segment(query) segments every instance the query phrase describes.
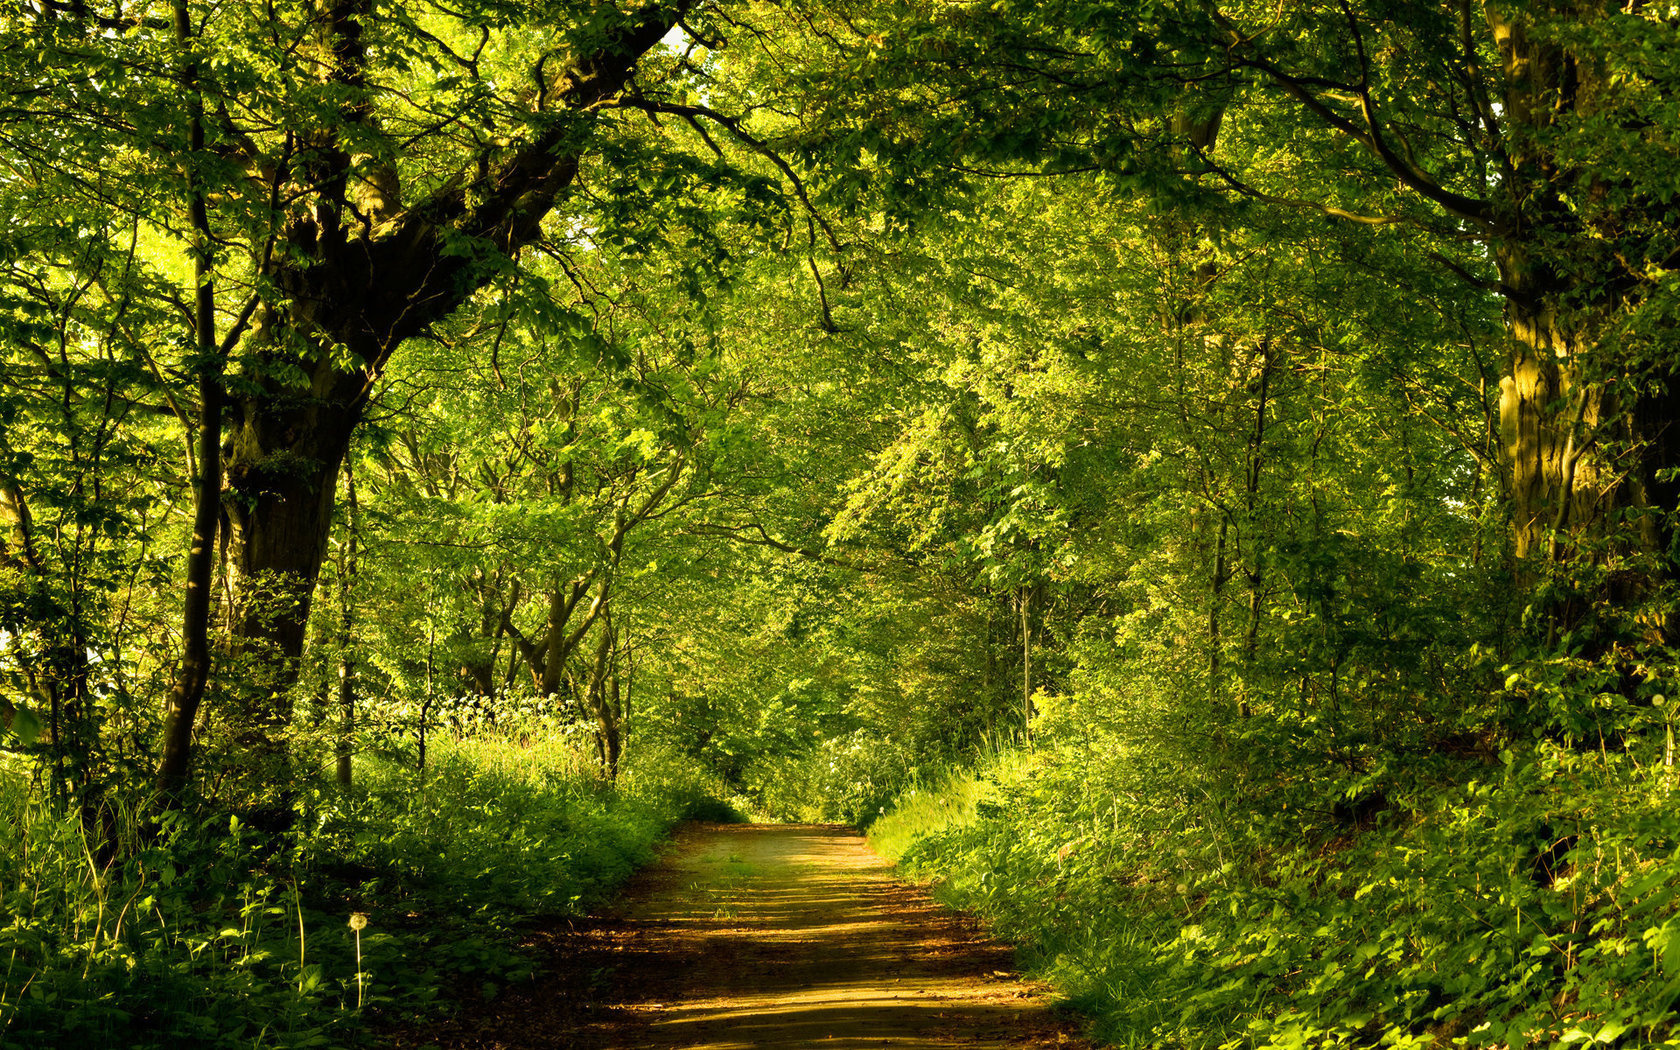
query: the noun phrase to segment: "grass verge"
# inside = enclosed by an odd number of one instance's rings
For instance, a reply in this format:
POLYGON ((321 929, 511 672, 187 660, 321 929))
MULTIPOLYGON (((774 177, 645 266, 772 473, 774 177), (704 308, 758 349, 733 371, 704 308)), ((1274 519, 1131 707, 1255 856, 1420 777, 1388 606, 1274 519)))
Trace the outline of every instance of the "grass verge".
POLYGON ((142 846, 133 831, 120 859, 99 864, 74 819, 58 816, 35 796, 21 767, 0 774, 0 1047, 172 1050, 182 1045, 212 1048, 346 1048, 370 1045, 380 1025, 414 1020, 449 1008, 448 988, 492 997, 504 984, 528 977, 532 963, 514 949, 514 932, 521 924, 583 911, 607 896, 641 863, 672 824, 704 801, 704 793, 680 775, 654 767, 631 771, 617 787, 602 784, 565 743, 484 740, 444 745, 425 773, 371 762, 358 767, 359 784, 348 793, 318 786, 299 799, 295 828, 283 835, 264 835, 228 816, 175 814, 142 846))
POLYGON ((932 880, 944 901, 984 916, 998 934, 1020 946, 1023 961, 1093 1019, 1097 1035, 1117 1045, 1148 1047, 1680 1046, 1674 1006, 1680 997, 1680 780, 1672 770, 1629 753, 1571 750, 1540 742, 1474 760, 1432 757, 1363 772, 1263 780, 1251 765, 1243 786, 1210 782, 1209 766, 1134 749, 1120 739, 1095 737, 1001 757, 979 770, 908 794, 870 830, 872 844, 913 876, 932 880))

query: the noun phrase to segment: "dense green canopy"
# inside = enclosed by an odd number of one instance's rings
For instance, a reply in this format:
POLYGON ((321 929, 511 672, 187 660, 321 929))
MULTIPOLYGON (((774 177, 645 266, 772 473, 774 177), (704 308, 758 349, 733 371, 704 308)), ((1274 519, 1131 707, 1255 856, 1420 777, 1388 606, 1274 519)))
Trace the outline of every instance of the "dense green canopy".
MULTIPOLYGON (((926 2, 922 0, 274 0, 7 0, 0 19, 0 763, 27 835, 82 835, 97 884, 148 886, 180 827, 255 827, 356 901, 385 800, 486 741, 560 748, 576 783, 623 783, 645 834, 700 793, 767 817, 867 822, 941 787, 962 805, 917 830, 921 860, 1051 959, 1122 1037, 1162 1045, 1671 1040, 1673 888, 1650 873, 1669 858, 1680 547, 1678 20, 1646 3, 926 2), (1356 864, 1436 880, 1464 914, 1339 880, 1356 864), (1536 926, 1461 958, 1461 924, 1536 926), (1127 969, 1182 1016, 1103 985, 1127 969), (1343 938, 1369 939, 1358 962, 1327 969, 1343 938), (1478 896, 1491 871, 1514 880, 1497 908, 1478 896)), ((0 1035, 55 1023, 20 1008, 17 964, 0 985, 0 1035)), ((188 911, 238 896, 212 877, 180 898, 188 911)), ((60 930, 31 949, 42 973, 75 939, 60 930)), ((216 862, 281 882, 261 853, 216 862)), ((7 877, 47 878, 19 855, 7 877)))

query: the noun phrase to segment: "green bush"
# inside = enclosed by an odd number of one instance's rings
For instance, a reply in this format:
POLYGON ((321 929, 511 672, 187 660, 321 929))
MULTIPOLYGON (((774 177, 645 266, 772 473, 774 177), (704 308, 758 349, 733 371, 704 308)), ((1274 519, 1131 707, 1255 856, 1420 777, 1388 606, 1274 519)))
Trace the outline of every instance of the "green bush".
POLYGON ((891 801, 913 781, 917 770, 913 754, 899 742, 861 729, 845 736, 823 739, 815 748, 793 756, 768 756, 749 769, 748 789, 762 811, 774 819, 811 822, 839 822, 865 827, 884 813, 891 801))
POLYGON ((540 739, 467 741, 437 746, 424 777, 409 768, 366 762, 351 792, 317 786, 299 801, 296 825, 282 836, 263 834, 227 815, 169 814, 141 848, 139 828, 126 827, 127 849, 111 864, 98 864, 78 825, 36 800, 21 768, 0 774, 0 824, 8 846, 0 855, 0 1046, 75 1046, 170 1050, 182 1044, 215 1048, 364 1046, 378 1025, 425 1016, 445 1006, 444 989, 466 985, 488 995, 530 974, 533 963, 514 949, 511 929, 535 917, 576 913, 600 901, 651 855, 653 844, 683 812, 684 799, 664 790, 608 786, 564 743, 540 739), (350 929, 351 914, 366 916, 365 929, 350 929))
POLYGON ((620 782, 629 792, 658 806, 660 812, 673 814, 676 819, 726 823, 738 823, 747 820, 745 811, 751 804, 731 791, 720 776, 706 770, 687 756, 655 746, 642 746, 637 749, 631 762, 621 775, 620 782))
POLYGON ((1427 758, 1356 777, 1321 766, 1317 775, 1248 783, 1248 792, 1201 790, 1209 770, 1171 764, 1169 752, 1128 751, 1120 740, 1095 739, 1006 756, 977 772, 909 793, 871 832, 872 842, 918 876, 935 879, 946 900, 985 915, 999 934, 1021 945, 1025 959, 1097 1019, 1099 1034, 1122 1045, 1211 1047, 1680 1045, 1672 1009, 1680 997, 1680 823, 1672 768, 1638 761, 1637 751, 1579 751, 1544 743, 1509 748, 1492 761, 1427 758))

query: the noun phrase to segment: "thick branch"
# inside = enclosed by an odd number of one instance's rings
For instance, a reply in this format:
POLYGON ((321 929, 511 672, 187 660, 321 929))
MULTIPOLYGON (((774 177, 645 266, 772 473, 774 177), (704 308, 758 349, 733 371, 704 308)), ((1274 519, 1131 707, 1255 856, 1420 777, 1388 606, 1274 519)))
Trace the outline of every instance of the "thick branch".
POLYGON ((1343 134, 1369 149, 1404 185, 1441 207, 1450 214, 1490 230, 1494 224, 1493 208, 1488 201, 1459 194, 1446 188, 1397 153, 1389 143, 1376 116, 1375 107, 1368 90, 1362 86, 1360 91, 1363 125, 1336 112, 1310 91, 1301 78, 1288 74, 1269 61, 1257 58, 1238 59, 1237 64, 1264 74, 1330 128, 1343 134))

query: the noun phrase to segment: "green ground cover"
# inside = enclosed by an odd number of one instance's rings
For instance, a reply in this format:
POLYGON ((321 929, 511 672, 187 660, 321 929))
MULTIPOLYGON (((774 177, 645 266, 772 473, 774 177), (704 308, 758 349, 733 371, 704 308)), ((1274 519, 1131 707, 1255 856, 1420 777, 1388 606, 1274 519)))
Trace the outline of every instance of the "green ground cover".
POLYGON ((1680 992, 1676 779, 1658 755, 1530 745, 1471 760, 1440 757, 1389 770, 1380 786, 1324 776, 1210 792, 1218 776, 1106 738, 1005 754, 979 770, 911 790, 870 831, 872 843, 957 906, 979 912, 1117 1045, 1203 1047, 1680 1045, 1672 1008, 1680 992))
POLYGON ((707 809, 697 784, 648 761, 611 786, 561 740, 462 741, 437 748, 423 778, 411 768, 369 761, 355 790, 318 787, 298 800, 296 825, 284 833, 265 833, 225 814, 200 820, 189 813, 170 813, 155 831, 125 827, 123 856, 104 862, 89 847, 75 820, 52 817, 13 766, 0 779, 0 924, 0 1047, 128 1048, 341 1047, 369 1045, 372 1030, 445 1011, 461 990, 486 996, 532 973, 532 961, 514 948, 514 930, 536 919, 578 913, 599 901, 651 856, 658 839, 689 809, 707 809))

